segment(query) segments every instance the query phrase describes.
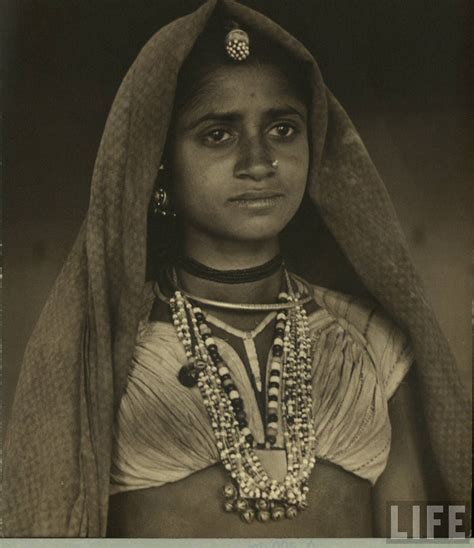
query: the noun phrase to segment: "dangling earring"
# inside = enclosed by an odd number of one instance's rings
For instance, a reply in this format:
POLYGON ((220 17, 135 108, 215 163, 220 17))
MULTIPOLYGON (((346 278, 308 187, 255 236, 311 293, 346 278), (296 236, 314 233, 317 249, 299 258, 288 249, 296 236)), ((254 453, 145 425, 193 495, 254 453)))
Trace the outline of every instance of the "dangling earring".
MULTIPOLYGON (((170 209, 170 199, 169 194, 163 186, 159 186, 157 189, 155 188, 152 199, 152 207, 154 215, 159 216, 168 216, 175 217, 176 213, 170 209)), ((159 168, 159 171, 164 171, 164 166, 162 163, 159 168)))

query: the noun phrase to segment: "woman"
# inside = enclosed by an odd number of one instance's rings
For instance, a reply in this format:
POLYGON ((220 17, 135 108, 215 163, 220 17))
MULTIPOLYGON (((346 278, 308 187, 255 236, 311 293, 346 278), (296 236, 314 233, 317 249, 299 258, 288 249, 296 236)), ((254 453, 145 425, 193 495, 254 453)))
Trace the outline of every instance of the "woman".
POLYGON ((107 123, 97 160, 88 215, 71 255, 58 280, 27 349, 14 407, 6 451, 6 532, 13 535, 86 536, 112 535, 143 536, 368 536, 385 534, 383 511, 387 500, 465 499, 468 458, 463 450, 468 431, 463 395, 450 354, 415 275, 388 196, 358 136, 341 107, 325 87, 313 58, 297 41, 265 17, 233 2, 210 0, 196 12, 162 29, 144 48, 124 80, 107 123), (278 258, 280 251, 301 270, 305 253, 317 263, 315 205, 364 285, 386 311, 335 292, 310 287, 306 281, 289 274, 278 258), (150 198, 158 214, 176 215, 178 252, 162 246, 169 224, 146 222, 150 198), (425 411, 426 447, 412 419, 411 390, 421 394, 425 411), (406 383, 399 386, 411 363, 410 343, 417 360, 406 383), (297 250, 294 239, 304 237, 304 247, 297 250), (222 483, 227 485, 223 501, 218 497, 222 483), (394 430, 390 457, 390 419, 394 430), (285 485, 271 485, 271 477, 285 485))

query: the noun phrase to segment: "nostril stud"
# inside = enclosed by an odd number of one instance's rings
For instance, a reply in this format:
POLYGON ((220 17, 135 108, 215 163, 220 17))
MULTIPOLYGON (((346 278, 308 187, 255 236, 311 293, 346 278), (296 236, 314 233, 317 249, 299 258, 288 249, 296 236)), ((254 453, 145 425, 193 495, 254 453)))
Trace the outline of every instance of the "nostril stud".
POLYGON ((275 168, 277 168, 279 164, 279 161, 278 160, 274 160, 273 162, 272 160, 271 166, 275 168))

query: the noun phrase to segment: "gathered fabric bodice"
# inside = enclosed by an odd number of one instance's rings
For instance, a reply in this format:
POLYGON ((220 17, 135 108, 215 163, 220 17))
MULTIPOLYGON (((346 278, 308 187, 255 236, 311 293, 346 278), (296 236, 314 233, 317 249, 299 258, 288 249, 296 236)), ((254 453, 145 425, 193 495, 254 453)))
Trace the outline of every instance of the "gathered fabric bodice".
MULTIPOLYGON (((390 449, 391 429, 387 404, 409 368, 413 358, 411 348, 404 334, 378 309, 344 295, 314 286, 314 298, 318 309, 308 315, 313 354, 313 418, 316 430, 316 457, 330 462, 374 484, 385 468, 390 449)), ((111 494, 162 485, 182 479, 219 461, 219 455, 211 426, 198 387, 188 388, 179 383, 178 372, 186 362, 185 352, 171 323, 145 320, 140 326, 127 386, 122 398, 114 426, 114 444, 111 477, 111 494)), ((254 340, 273 320, 275 313, 271 311, 253 331, 242 332, 207 314, 208 324, 242 340, 250 367, 246 367, 236 351, 223 337, 214 336, 219 352, 231 371, 235 383, 244 401, 250 428, 257 443, 264 442, 264 428, 256 392, 266 379, 261 379, 254 340)), ((283 447, 282 428, 278 429, 277 447, 283 447)))

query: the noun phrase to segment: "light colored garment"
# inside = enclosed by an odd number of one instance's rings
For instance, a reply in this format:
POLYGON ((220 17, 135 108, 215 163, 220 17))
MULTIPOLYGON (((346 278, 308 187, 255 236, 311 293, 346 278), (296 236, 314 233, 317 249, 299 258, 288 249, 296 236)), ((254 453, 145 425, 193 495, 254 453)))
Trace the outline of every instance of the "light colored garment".
MULTIPOLYGON (((374 484, 385 468, 390 449, 391 431, 387 403, 408 370, 412 361, 412 352, 406 338, 396 326, 375 310, 338 293, 316 288, 314 295, 319 308, 308 317, 313 345, 313 403, 317 442, 316 456, 337 465, 374 484)), ((220 461, 213 433, 198 387, 187 388, 180 384, 177 375, 185 360, 185 353, 172 325, 161 321, 144 323, 139 333, 131 371, 115 424, 113 461, 111 480, 111 494, 130 490, 162 485, 182 479, 220 461)), ((245 403, 250 427, 258 444, 264 441, 264 430, 255 394, 245 367, 235 350, 224 339, 215 337, 221 355, 228 365, 235 383, 245 403)), ((273 317, 271 312, 251 334, 255 337, 273 317)), ((226 325, 207 315, 209 323, 225 329, 226 325)), ((247 353, 252 370, 257 370, 251 351, 247 353)), ((277 445, 283 446, 281 427, 277 445)), ((245 334, 231 328, 233 335, 245 334)))

